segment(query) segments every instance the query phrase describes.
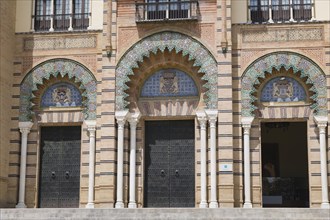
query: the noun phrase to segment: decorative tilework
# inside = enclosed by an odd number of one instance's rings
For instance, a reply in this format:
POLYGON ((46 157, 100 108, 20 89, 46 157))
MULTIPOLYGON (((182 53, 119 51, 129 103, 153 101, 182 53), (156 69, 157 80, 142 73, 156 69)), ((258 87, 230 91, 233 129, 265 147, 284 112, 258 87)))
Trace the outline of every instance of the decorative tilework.
POLYGON ((96 81, 92 73, 86 68, 82 65, 72 60, 64 59, 52 59, 40 64, 30 71, 24 79, 21 84, 20 91, 20 114, 19 121, 31 121, 32 113, 31 108, 34 104, 30 101, 33 97, 33 91, 38 91, 38 84, 41 85, 43 84, 43 80, 47 80, 52 76, 56 77, 60 74, 63 78, 67 74, 70 79, 74 78, 75 82, 80 83, 80 89, 86 92, 82 93, 82 97, 85 97, 82 103, 84 107, 83 114, 84 112, 85 119, 96 120, 96 81))
POLYGON ((301 72, 300 77, 302 78, 307 77, 306 84, 312 84, 311 91, 316 93, 310 98, 315 102, 309 107, 314 110, 314 115, 318 115, 327 116, 327 97, 326 80, 325 75, 321 69, 314 63, 307 58, 299 54, 291 52, 279 52, 266 55, 260 58, 250 65, 245 72, 242 77, 242 89, 241 93, 242 101, 242 116, 254 116, 253 112, 257 109, 257 106, 253 105, 253 102, 258 99, 252 94, 256 91, 255 90, 254 86, 260 83, 258 78, 265 78, 265 72, 272 73, 272 69, 275 68, 278 70, 283 66, 287 70, 291 68, 293 69, 294 73, 301 72))
POLYGON ((129 87, 125 84, 130 81, 129 76, 134 74, 133 69, 138 67, 138 62, 143 62, 144 57, 149 57, 151 53, 155 53, 159 50, 163 52, 166 48, 170 51, 175 50, 176 53, 182 52, 183 56, 189 55, 189 60, 194 60, 194 66, 200 66, 199 73, 205 73, 202 79, 207 81, 203 86, 209 90, 206 92, 207 98, 205 101, 207 108, 212 109, 217 109, 217 64, 215 60, 208 50, 200 43, 194 39, 186 35, 179 33, 166 31, 149 36, 138 42, 128 50, 126 54, 122 57, 117 66, 116 71, 116 110, 122 110, 126 109, 129 103, 125 99, 128 95, 125 91, 129 87))
POLYGON ((72 107, 81 106, 82 104, 82 98, 80 92, 75 86, 68 83, 56 83, 48 88, 45 92, 42 97, 41 103, 41 107, 72 107))
POLYGON ((177 69, 164 69, 159 71, 158 71, 146 80, 143 86, 141 93, 141 97, 173 96, 198 96, 198 90, 195 83, 192 78, 185 73, 177 69), (170 76, 166 78, 166 74, 170 76), (166 83, 162 83, 165 79, 166 83), (169 87, 170 88, 166 88, 166 86, 169 87))
POLYGON ((267 83, 263 88, 261 92, 260 102, 284 102, 301 101, 305 101, 306 99, 306 94, 305 90, 301 84, 294 79, 289 77, 277 77, 267 82, 267 83))

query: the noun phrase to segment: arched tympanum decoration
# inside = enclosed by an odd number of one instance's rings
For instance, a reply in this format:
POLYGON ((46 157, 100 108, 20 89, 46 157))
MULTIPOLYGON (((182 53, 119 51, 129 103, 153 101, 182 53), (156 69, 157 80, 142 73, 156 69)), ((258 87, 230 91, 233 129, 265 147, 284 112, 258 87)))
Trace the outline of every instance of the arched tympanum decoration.
POLYGON ((207 81, 203 86, 209 90, 206 93, 207 98, 205 102, 208 109, 217 109, 217 64, 215 60, 208 50, 201 43, 186 35, 179 33, 166 31, 149 36, 141 40, 131 47, 126 54, 122 57, 117 66, 116 71, 116 110, 123 110, 127 108, 129 102, 125 100, 128 95, 126 91, 129 87, 125 84, 130 81, 129 76, 134 74, 133 68, 139 68, 138 62, 143 62, 143 57, 149 57, 151 53, 156 54, 158 50, 164 52, 166 48, 170 51, 174 50, 177 53, 182 52, 182 56, 188 55, 190 60, 194 60, 194 66, 200 67, 198 71, 200 73, 205 73, 202 79, 207 81))
POLYGON ((80 84, 80 89, 85 92, 81 94, 84 100, 82 104, 84 108, 85 119, 96 120, 96 81, 92 73, 85 67, 81 64, 69 59, 54 59, 43 62, 31 70, 24 79, 21 84, 20 91, 20 114, 19 121, 30 121, 33 113, 32 108, 34 104, 32 101, 34 97, 33 92, 38 91, 38 85, 42 85, 45 80, 49 80, 51 76, 55 77, 59 76, 64 77, 66 76, 70 79, 74 79, 75 83, 80 84))
POLYGON ((258 98, 254 96, 255 92, 255 86, 260 84, 259 78, 265 78, 265 72, 272 73, 273 67, 277 70, 283 67, 287 70, 291 68, 293 69, 293 74, 300 73, 300 78, 306 78, 305 83, 311 85, 310 90, 315 94, 310 97, 313 101, 313 103, 310 107, 314 110, 314 114, 325 116, 327 115, 327 103, 326 82, 326 78, 322 70, 313 62, 302 55, 291 52, 276 52, 263 56, 250 65, 242 76, 242 88, 241 92, 242 106, 242 116, 254 116, 254 110, 258 109, 253 103, 258 98))

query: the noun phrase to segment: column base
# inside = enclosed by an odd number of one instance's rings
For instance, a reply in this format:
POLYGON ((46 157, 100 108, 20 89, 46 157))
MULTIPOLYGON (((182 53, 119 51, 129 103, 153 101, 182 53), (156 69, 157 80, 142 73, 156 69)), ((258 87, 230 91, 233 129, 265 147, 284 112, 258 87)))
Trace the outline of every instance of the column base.
POLYGON ((206 202, 201 202, 199 206, 199 208, 208 208, 208 203, 206 202))
POLYGON ((137 206, 135 202, 130 202, 129 201, 128 208, 137 208, 137 206))
POLYGON ((245 202, 243 206, 243 208, 252 208, 252 203, 248 202, 245 202))
POLYGON ((328 209, 330 209, 330 207, 329 203, 322 203, 321 206, 321 208, 328 209))
POLYGON ((27 207, 23 202, 19 202, 16 206, 16 208, 27 208, 27 207))
POLYGON ((211 201, 209 205, 209 208, 218 208, 218 203, 213 201, 211 201))
POLYGON ((122 202, 116 202, 115 207, 116 208, 124 208, 124 203, 122 202))
POLYGON ((94 203, 86 203, 88 204, 84 207, 87 208, 94 208, 94 203))

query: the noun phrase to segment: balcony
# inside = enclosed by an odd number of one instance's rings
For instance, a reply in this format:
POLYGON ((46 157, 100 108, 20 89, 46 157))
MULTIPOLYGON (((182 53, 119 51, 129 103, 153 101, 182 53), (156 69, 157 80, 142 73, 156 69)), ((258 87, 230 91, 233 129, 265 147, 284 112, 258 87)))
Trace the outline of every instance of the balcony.
POLYGON ((164 2, 142 3, 136 3, 136 22, 164 21, 191 20, 198 20, 198 16, 199 12, 198 7, 199 6, 198 1, 175 1, 173 2, 164 2))
POLYGON ((86 30, 89 26, 89 21, 90 13, 82 13, 78 14, 67 14, 45 15, 37 15, 33 16, 34 20, 34 30, 37 31, 58 31, 79 30, 86 30))
MULTIPOLYGON (((314 4, 310 3, 298 4, 292 2, 287 4, 271 4, 271 1, 267 1, 267 4, 255 5, 249 5, 249 22, 256 23, 272 23, 295 22, 301 22, 313 20, 313 10, 314 4)), ((265 3, 265 1, 262 2, 265 3)))

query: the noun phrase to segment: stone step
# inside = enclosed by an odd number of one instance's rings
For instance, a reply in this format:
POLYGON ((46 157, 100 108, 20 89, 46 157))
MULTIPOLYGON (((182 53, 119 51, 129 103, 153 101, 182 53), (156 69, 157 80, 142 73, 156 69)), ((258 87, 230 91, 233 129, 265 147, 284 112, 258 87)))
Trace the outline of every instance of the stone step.
POLYGON ((174 220, 237 220, 241 219, 248 220, 276 220, 280 219, 291 220, 330 220, 330 209, 284 208, 255 208, 251 209, 233 208, 202 209, 196 208, 158 208, 122 209, 68 209, 48 209, 45 208, 41 209, 0 209, 0 220, 50 220, 54 219, 77 220, 109 220, 113 219, 118 220, 155 220, 159 219, 174 220))

